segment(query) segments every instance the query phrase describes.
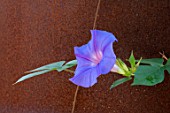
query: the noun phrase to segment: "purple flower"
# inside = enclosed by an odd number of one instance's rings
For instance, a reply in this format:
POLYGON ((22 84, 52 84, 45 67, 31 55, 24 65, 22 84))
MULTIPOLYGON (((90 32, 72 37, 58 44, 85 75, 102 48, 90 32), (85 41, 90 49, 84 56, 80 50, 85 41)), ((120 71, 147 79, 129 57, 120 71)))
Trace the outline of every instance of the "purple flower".
POLYGON ((97 77, 101 75, 102 74, 106 74, 110 72, 114 65, 116 61, 116 56, 113 50, 113 49, 112 45, 114 41, 118 41, 117 40, 113 34, 105 31, 97 30, 91 30, 92 39, 86 44, 80 47, 75 47, 74 50, 75 55, 78 62, 74 77, 69 80, 73 82, 73 83, 79 86, 86 87, 86 88, 89 87, 93 86, 97 81, 97 77))

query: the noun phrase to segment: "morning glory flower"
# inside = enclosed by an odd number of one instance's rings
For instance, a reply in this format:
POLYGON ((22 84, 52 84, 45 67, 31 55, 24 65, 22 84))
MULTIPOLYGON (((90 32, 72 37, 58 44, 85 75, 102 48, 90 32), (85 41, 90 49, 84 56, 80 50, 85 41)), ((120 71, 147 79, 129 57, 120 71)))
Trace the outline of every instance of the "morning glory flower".
POLYGON ((86 44, 80 47, 74 47, 74 52, 78 63, 76 68, 74 77, 70 79, 70 81, 79 86, 81 86, 87 88, 93 86, 96 82, 97 84, 97 77, 101 75, 102 74, 106 74, 110 72, 114 65, 116 61, 116 56, 113 50, 112 43, 113 45, 113 42, 117 41, 117 40, 113 34, 105 31, 97 30, 91 30, 92 39, 86 44))

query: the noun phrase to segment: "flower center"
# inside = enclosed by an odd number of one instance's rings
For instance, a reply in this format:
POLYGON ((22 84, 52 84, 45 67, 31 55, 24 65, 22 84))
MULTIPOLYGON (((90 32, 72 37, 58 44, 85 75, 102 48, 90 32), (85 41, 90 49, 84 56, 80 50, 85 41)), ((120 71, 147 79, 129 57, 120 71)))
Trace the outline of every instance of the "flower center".
POLYGON ((100 62, 102 59, 103 55, 101 51, 99 51, 97 52, 92 55, 93 62, 96 66, 99 62, 100 64, 100 62))

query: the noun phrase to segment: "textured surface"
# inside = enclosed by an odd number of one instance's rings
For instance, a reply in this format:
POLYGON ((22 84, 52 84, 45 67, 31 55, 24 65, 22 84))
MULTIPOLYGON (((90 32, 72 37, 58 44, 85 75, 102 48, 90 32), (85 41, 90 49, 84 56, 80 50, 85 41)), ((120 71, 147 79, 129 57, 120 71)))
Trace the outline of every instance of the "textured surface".
MULTIPOLYGON (((75 59, 73 52, 73 47, 87 43, 90 38, 90 30, 93 26, 94 16, 98 0, 14 0, 0 0, 0 73, 0 113, 71 113, 72 103, 76 86, 67 80, 70 78, 69 73, 63 72, 61 73, 53 72, 39 76, 13 86, 12 85, 17 79, 24 75, 24 72, 46 64, 61 60, 70 60, 75 59)), ((123 59, 127 59, 132 49, 133 50, 137 58, 144 57, 142 58, 159 57, 161 56, 157 52, 164 50, 168 57, 170 54, 170 27, 170 18, 169 14, 170 10, 170 1, 168 0, 114 0, 101 0, 101 7, 99 11, 99 17, 97 21, 97 29, 109 31, 115 34, 119 42, 114 45, 115 52, 117 56, 123 59)), ((88 89, 80 88, 77 99, 75 113, 168 113, 170 105, 170 78, 166 71, 165 81, 161 84, 151 87, 135 86, 137 87, 130 87, 130 82, 124 84, 110 91, 109 88, 113 81, 121 77, 120 76, 112 73, 98 77, 98 83, 93 87, 88 89)))

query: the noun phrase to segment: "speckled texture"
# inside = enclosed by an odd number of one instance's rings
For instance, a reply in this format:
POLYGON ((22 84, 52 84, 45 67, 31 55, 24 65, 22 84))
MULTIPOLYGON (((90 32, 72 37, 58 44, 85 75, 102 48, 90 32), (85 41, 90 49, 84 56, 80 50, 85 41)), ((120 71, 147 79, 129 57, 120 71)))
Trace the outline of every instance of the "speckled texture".
MULTIPOLYGON (((0 73, 0 113, 71 113, 72 103, 76 86, 68 80, 71 74, 64 72, 53 72, 39 76, 13 86, 12 85, 16 80, 24 75, 24 72, 49 63, 62 60, 68 61, 74 59, 73 47, 87 43, 90 38, 90 30, 93 26, 94 16, 98 0, 15 0, 0 0, 0 73)), ((170 18, 169 14, 170 10, 170 1, 168 0, 101 0, 101 7, 99 11, 99 17, 97 21, 97 29, 109 31, 115 34, 119 42, 114 44, 114 49, 117 56, 125 60, 133 49, 136 58, 144 57, 142 58, 161 57, 157 52, 164 50, 168 57, 170 54, 170 18)), ((109 88, 113 81, 121 77, 120 76, 112 73, 98 77, 98 83, 93 87, 88 89, 80 88, 77 99, 75 113, 168 113, 170 105, 170 77, 167 73, 164 82, 153 87, 148 87, 140 86, 130 87, 131 81, 122 85, 121 85, 110 91, 109 88)))

